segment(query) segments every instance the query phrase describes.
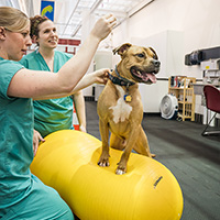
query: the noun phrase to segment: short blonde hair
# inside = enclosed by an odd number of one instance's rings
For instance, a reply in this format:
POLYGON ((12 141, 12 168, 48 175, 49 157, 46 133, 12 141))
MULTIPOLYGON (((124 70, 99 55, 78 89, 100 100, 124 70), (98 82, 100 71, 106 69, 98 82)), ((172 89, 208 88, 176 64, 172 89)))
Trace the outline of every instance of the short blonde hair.
POLYGON ((30 25, 30 21, 26 14, 19 10, 14 8, 8 7, 0 7, 0 26, 1 26, 12 32, 21 32, 28 26, 26 25, 30 25))

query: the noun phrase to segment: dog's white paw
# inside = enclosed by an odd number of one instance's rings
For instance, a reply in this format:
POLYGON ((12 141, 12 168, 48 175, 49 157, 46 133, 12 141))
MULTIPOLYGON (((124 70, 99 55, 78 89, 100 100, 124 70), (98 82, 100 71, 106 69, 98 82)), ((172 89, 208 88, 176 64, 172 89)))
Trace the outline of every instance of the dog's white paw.
POLYGON ((126 173, 125 171, 121 169, 117 169, 116 172, 117 175, 122 175, 126 173))

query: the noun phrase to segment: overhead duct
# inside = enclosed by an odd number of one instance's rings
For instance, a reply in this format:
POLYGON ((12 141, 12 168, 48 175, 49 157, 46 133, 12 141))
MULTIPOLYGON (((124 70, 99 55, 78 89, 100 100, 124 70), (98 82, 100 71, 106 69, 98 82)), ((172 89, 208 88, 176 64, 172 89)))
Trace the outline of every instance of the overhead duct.
POLYGON ((215 48, 201 49, 197 50, 192 52, 192 53, 185 55, 185 65, 189 66, 196 65, 200 65, 201 62, 204 61, 211 59, 216 59, 220 58, 220 47, 213 47, 215 48))

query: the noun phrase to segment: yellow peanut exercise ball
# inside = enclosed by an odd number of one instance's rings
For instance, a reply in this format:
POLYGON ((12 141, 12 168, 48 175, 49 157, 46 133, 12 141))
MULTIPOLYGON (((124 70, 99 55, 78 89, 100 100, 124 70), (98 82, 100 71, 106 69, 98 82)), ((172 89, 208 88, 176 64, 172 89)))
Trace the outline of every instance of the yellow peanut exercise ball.
POLYGON ((46 142, 41 144, 31 166, 32 173, 37 176, 46 184, 56 189, 72 210, 81 220, 180 220, 183 209, 183 199, 182 192, 177 181, 171 172, 165 166, 153 159, 133 153, 131 153, 128 163, 127 173, 123 175, 116 175, 115 172, 122 153, 121 151, 110 149, 110 167, 101 167, 97 165, 101 151, 101 141, 90 135, 79 131, 67 130, 62 130, 49 135, 45 138, 46 142))

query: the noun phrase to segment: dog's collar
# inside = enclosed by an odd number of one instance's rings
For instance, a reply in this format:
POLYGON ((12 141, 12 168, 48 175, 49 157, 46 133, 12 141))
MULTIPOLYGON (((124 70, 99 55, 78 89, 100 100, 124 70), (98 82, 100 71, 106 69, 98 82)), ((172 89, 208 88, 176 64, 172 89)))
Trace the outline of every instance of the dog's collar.
POLYGON ((126 86, 128 88, 130 86, 134 85, 135 83, 126 79, 126 78, 121 77, 117 69, 117 65, 116 64, 115 71, 115 72, 118 77, 115 77, 109 73, 109 79, 115 84, 122 86, 126 86))

